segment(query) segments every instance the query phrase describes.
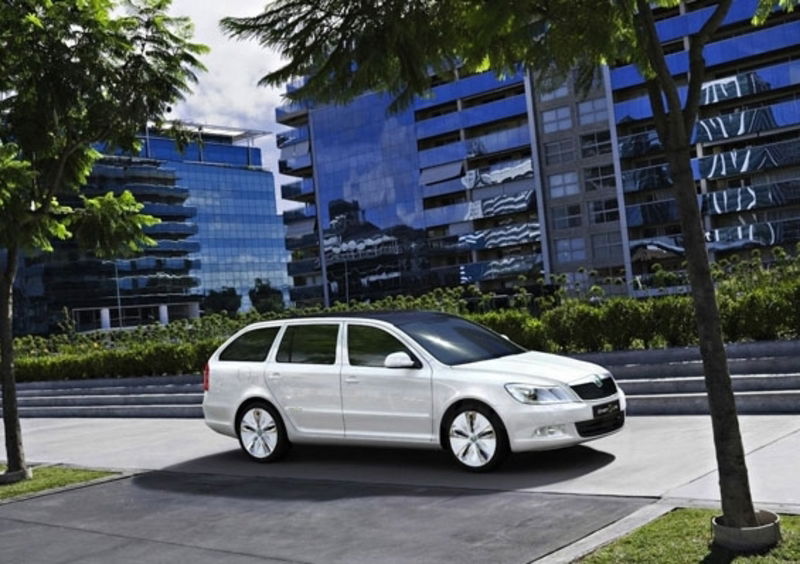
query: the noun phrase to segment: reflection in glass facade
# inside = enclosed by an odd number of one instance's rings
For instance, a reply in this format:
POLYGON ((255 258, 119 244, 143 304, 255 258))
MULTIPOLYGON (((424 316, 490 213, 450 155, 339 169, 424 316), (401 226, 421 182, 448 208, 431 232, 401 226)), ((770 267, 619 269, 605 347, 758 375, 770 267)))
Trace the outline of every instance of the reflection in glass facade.
POLYGON ((292 300, 300 304, 328 302, 378 298, 399 293, 419 294, 444 285, 477 284, 487 290, 509 288, 521 274, 533 281, 542 271, 540 235, 523 74, 499 79, 489 72, 435 86, 432 98, 418 99, 407 110, 393 115, 386 114, 391 98, 376 94, 363 95, 346 106, 325 106, 292 113, 277 111, 278 120, 294 128, 280 136, 281 170, 301 178, 282 187, 282 197, 305 204, 303 208, 285 213, 286 243, 292 254, 287 270, 293 278, 292 300))
MULTIPOLYGON (((741 24, 707 46, 704 53, 708 66, 708 79, 702 88, 700 114, 692 134, 696 149, 692 164, 701 210, 705 218, 707 246, 715 259, 754 248, 780 245, 792 247, 800 240, 800 104, 796 103, 800 87, 799 43, 800 25, 795 15, 775 11, 765 27, 758 28, 748 25, 756 0, 735 0, 725 24, 741 24)), ((682 269, 683 247, 669 168, 663 161, 661 144, 654 131, 652 112, 640 74, 630 65, 610 71, 615 100, 614 109, 633 278, 647 280, 655 263, 676 270, 682 269)), ((713 8, 709 6, 677 15, 665 11, 657 25, 662 41, 673 41, 699 29, 713 8)), ((681 51, 668 55, 669 68, 678 75, 686 70, 687 52, 681 51)), ((679 94, 685 100, 685 88, 679 94)))
POLYGON ((176 171, 157 160, 119 156, 106 156, 96 164, 83 191, 88 196, 102 195, 108 192, 120 193, 129 189, 144 207, 143 211, 159 218, 162 223, 146 228, 146 233, 157 242, 130 259, 100 260, 79 250, 73 242, 57 243, 52 253, 39 253, 25 257, 18 285, 17 330, 21 333, 54 331, 64 319, 63 308, 67 309, 80 330, 84 330, 150 323, 197 315, 198 298, 196 291, 201 264, 196 256, 199 246, 197 239, 196 208, 187 204, 188 191, 177 184, 176 171))
POLYGON ((262 133, 211 126, 197 126, 200 142, 190 142, 181 153, 171 139, 150 134, 146 139, 142 151, 163 162, 174 171, 179 185, 188 191, 186 204, 196 210, 195 222, 197 229, 193 239, 200 246, 190 254, 201 266, 197 273, 196 294, 203 295, 229 287, 234 288, 241 297, 241 312, 251 308, 248 292, 254 285, 257 277, 288 295, 288 279, 286 271, 287 254, 284 244, 284 227, 277 212, 273 174, 262 168, 260 149, 249 145, 251 140, 262 133))

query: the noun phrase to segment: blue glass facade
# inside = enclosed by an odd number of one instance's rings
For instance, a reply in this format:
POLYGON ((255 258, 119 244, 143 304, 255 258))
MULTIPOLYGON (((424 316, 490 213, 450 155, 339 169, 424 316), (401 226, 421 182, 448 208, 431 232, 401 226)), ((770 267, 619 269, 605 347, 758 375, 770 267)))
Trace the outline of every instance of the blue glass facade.
POLYGON ((273 174, 262 168, 260 148, 239 144, 240 140, 223 130, 210 133, 201 133, 202 141, 189 143, 181 153, 172 139, 150 135, 146 139, 142 151, 174 170, 179 186, 187 191, 186 205, 196 210, 194 221, 197 228, 191 240, 197 245, 191 251, 191 257, 202 266, 197 272, 196 293, 202 295, 228 287, 233 288, 242 299, 241 311, 248 311, 251 306, 248 292, 259 278, 288 295, 288 279, 286 271, 287 254, 284 244, 284 227, 276 207, 273 174))
POLYGON ((299 303, 322 302, 327 292, 330 303, 355 299, 374 299, 397 293, 421 293, 443 285, 478 284, 486 288, 503 288, 521 274, 533 279, 541 272, 540 239, 523 74, 499 79, 487 72, 433 87, 432 97, 416 100, 406 111, 388 115, 389 96, 367 94, 344 106, 325 106, 300 110, 295 106, 276 111, 278 120, 295 128, 278 136, 282 171, 301 178, 281 187, 283 197, 305 205, 283 215, 287 228, 287 248, 293 253, 287 271, 294 279, 293 300, 299 303))
MULTIPOLYGON (((757 1, 735 0, 720 32, 720 39, 711 41, 704 52, 708 70, 702 90, 700 113, 692 134, 695 151, 692 166, 705 223, 709 250, 716 259, 751 248, 795 245, 800 238, 800 105, 796 102, 800 91, 800 67, 797 60, 800 49, 800 22, 797 15, 775 11, 763 28, 748 25, 757 1)), ((624 194, 632 277, 646 281, 656 262, 667 268, 680 269, 684 257, 676 205, 671 194, 672 181, 652 121, 652 111, 640 73, 631 65, 610 71, 621 168, 620 181, 624 194)), ((685 34, 696 31, 710 14, 712 6, 662 18, 658 23, 659 35, 664 43, 680 40, 685 34)), ((668 56, 669 67, 676 76, 687 71, 687 51, 680 49, 668 56)), ((685 88, 679 93, 684 100, 685 88)))

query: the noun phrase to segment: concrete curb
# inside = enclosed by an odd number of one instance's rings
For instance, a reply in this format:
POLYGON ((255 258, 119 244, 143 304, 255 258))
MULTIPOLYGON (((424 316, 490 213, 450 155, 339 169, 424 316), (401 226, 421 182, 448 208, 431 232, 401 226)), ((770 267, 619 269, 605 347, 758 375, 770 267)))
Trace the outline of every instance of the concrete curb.
POLYGON ((542 558, 532 561, 531 564, 568 564, 604 546, 660 517, 673 510, 675 506, 670 503, 660 501, 644 506, 633 513, 577 541, 542 558))

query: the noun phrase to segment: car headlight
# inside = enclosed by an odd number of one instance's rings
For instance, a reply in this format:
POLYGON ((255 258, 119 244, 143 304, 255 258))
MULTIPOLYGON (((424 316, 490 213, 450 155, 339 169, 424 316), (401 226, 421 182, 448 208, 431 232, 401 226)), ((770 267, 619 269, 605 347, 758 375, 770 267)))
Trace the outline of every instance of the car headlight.
POLYGON ((526 384, 511 383, 505 385, 505 388, 514 399, 522 403, 529 404, 548 404, 569 403, 577 401, 568 391, 561 387, 557 386, 538 386, 526 384))

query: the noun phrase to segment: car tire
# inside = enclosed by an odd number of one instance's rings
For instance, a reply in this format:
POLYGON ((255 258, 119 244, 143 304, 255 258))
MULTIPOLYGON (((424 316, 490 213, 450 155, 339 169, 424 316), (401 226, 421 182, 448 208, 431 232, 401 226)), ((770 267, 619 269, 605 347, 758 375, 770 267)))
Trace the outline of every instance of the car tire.
POLYGON ((476 472, 485 472, 493 469, 503 462, 510 452, 509 442, 505 428, 499 417, 486 405, 476 402, 463 403, 450 412, 443 422, 443 444, 457 464, 467 471, 476 472))
POLYGON ((241 409, 236 422, 236 430, 241 448, 252 460, 263 463, 276 461, 285 455, 290 445, 283 421, 276 409, 267 402, 258 400, 248 403, 241 409))

